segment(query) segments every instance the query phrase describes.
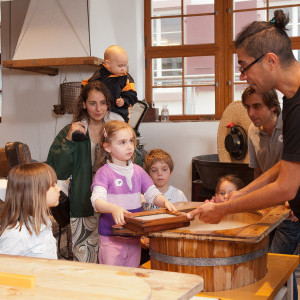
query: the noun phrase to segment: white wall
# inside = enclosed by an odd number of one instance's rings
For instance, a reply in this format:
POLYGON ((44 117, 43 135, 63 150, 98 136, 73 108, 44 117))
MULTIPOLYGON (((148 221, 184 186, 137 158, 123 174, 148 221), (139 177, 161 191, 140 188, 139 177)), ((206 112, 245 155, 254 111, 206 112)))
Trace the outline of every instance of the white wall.
POLYGON ((62 57, 73 57, 90 56, 88 26, 88 14, 86 1, 80 0, 72 0, 72 5, 70 5, 70 0, 49 0, 45 1, 35 0, 30 0, 29 5, 20 36, 14 54, 13 59, 49 58, 62 57))
POLYGON ((145 81, 144 38, 144 9, 142 0, 90 0, 90 27, 91 49, 91 55, 103 58, 103 53, 108 46, 115 44, 122 46, 127 52, 129 56, 129 72, 132 76, 134 78, 138 96, 139 99, 144 99, 145 81))
POLYGON ((194 156, 217 153, 217 147, 216 143, 218 127, 219 121, 208 121, 206 122, 177 122, 163 123, 159 122, 155 123, 142 123, 139 130, 142 137, 142 143, 145 143, 145 149, 149 151, 154 148, 161 148, 170 153, 172 156, 175 165, 173 173, 171 177, 171 184, 180 189, 184 192, 188 200, 191 200, 192 170, 191 165, 192 159, 194 156))
POLYGON ((49 148, 55 136, 62 127, 72 120, 72 115, 57 116, 52 112, 54 104, 59 103, 59 86, 66 77, 69 82, 82 80, 82 78, 87 78, 96 68, 86 68, 64 67, 58 76, 39 75, 35 73, 15 70, 3 69, 3 92, 2 121, 0 124, 0 147, 4 146, 7 141, 19 141, 24 142, 29 145, 33 158, 40 161, 45 161, 49 148))
MULTIPOLYGON (((60 70, 59 75, 54 77, 29 72, 5 69, 3 71, 3 106, 2 123, 0 123, 0 147, 4 146, 7 141, 20 141, 25 142, 29 145, 33 158, 40 161, 44 161, 56 133, 71 120, 71 115, 56 117, 52 112, 53 104, 58 104, 59 86, 66 76, 67 81, 80 81, 93 73, 94 69, 86 67, 68 67, 60 70)), ((138 95, 141 100, 144 95, 144 71, 143 38, 143 24, 141 24, 143 16, 143 0, 104 0, 100 1, 90 0, 91 14, 90 19, 91 23, 92 55, 101 56, 105 48, 112 43, 118 43, 126 49, 130 58, 130 72, 135 79, 138 95)), ((209 121, 210 122, 150 123, 144 123, 140 125, 140 130, 146 150, 160 147, 171 153, 175 162, 175 167, 172 177, 171 183, 184 191, 189 200, 191 189, 191 161, 193 156, 217 153, 217 131, 219 122, 209 121)), ((55 44, 53 47, 60 48, 55 44)))

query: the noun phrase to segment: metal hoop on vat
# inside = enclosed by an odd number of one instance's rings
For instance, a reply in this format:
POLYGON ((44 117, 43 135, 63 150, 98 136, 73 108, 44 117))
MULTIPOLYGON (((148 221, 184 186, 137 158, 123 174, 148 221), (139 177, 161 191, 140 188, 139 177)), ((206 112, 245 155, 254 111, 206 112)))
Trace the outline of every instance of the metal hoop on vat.
POLYGON ((202 267, 216 266, 233 265, 247 262, 258 258, 264 255, 268 252, 268 247, 266 247, 253 252, 242 255, 230 257, 212 258, 204 258, 182 257, 172 256, 164 254, 159 253, 150 249, 150 256, 158 261, 170 264, 190 266, 204 266, 202 267))

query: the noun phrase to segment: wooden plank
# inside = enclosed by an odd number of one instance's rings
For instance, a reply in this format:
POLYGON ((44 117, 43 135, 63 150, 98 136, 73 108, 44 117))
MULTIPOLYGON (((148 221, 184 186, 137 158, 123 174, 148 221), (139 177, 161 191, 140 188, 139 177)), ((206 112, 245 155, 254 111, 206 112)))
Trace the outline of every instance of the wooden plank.
POLYGON ((12 288, 5 286, 1 286, 0 291, 0 298, 3 299, 49 299, 49 300, 56 299, 90 299, 151 299, 155 300, 162 299, 188 299, 202 290, 203 286, 203 281, 200 276, 191 274, 185 274, 152 270, 147 270, 139 268, 119 267, 116 266, 76 262, 61 260, 40 259, 36 258, 5 255, 0 255, 0 270, 4 272, 10 272, 24 274, 24 269, 29 275, 36 276, 36 286, 32 289, 12 288))
POLYGON ((90 56, 92 57, 76 57, 54 58, 33 59, 15 60, 7 60, 3 61, 3 67, 8 68, 22 68, 43 67, 56 66, 87 65, 91 65, 96 66, 102 63, 103 60, 99 58, 90 56))
POLYGON ((26 288, 32 288, 34 287, 36 282, 36 276, 17 274, 0 272, 0 285, 4 285, 17 287, 26 288))
POLYGON ((37 73, 45 74, 47 75, 54 76, 58 75, 58 68, 42 67, 21 67, 23 68, 19 67, 21 68, 13 68, 16 69, 26 71, 37 73))
POLYGON ((95 57, 89 56, 91 57, 76 57, 54 58, 33 59, 15 60, 9 60, 3 61, 3 67, 8 68, 21 70, 34 72, 48 75, 53 76, 58 75, 58 68, 56 67, 63 66, 77 66, 82 65, 95 66, 99 66, 103 61, 102 59, 95 57))

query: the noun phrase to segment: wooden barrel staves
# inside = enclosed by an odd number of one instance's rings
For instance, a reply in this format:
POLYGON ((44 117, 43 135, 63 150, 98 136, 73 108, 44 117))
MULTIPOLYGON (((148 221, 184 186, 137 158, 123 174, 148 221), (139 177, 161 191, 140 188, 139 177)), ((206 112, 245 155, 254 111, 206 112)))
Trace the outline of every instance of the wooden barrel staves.
POLYGON ((193 221, 189 227, 175 229, 162 232, 157 232, 150 234, 150 249, 151 269, 187 273, 200 275, 204 280, 204 292, 210 292, 228 290, 239 288, 253 283, 263 278, 267 272, 267 258, 269 233, 285 219, 289 214, 289 210, 282 206, 278 206, 253 213, 244 213, 229 215, 222 219, 221 224, 206 224, 201 222, 197 219, 193 221))
POLYGON ((150 252, 152 269, 194 274, 200 275, 204 280, 204 291, 208 292, 235 289, 255 282, 263 278, 267 271, 268 236, 260 242, 253 244, 243 243, 239 243, 228 241, 202 240, 167 238, 155 238, 151 239, 151 248, 150 252))

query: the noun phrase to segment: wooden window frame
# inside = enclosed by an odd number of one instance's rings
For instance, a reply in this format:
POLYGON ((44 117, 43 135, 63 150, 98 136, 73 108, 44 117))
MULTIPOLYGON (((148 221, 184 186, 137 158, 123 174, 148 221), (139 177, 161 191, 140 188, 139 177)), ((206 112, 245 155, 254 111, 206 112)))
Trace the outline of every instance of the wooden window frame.
MULTIPOLYGON (((224 110, 230 103, 234 101, 234 65, 233 56, 235 52, 234 42, 232 36, 233 28, 233 13, 248 10, 233 10, 233 0, 215 0, 215 41, 213 44, 191 45, 169 46, 152 46, 151 41, 151 20, 158 17, 151 18, 151 0, 144 0, 144 8, 145 26, 144 30, 145 38, 145 96, 147 101, 151 106, 152 98, 152 59, 155 58, 201 56, 215 56, 215 82, 219 84, 215 85, 215 115, 170 115, 170 120, 175 121, 201 120, 210 119, 220 119, 224 110)), ((279 8, 300 6, 296 5, 269 6, 269 2, 267 0, 267 6, 262 8, 250 9, 249 10, 267 10, 267 19, 269 19, 269 10, 279 8)), ((291 37, 292 45, 292 49, 300 49, 300 37, 291 37)), ((181 0, 181 5, 183 8, 183 0, 181 0)), ((184 18, 183 12, 180 16, 184 18)), ((183 39, 183 29, 182 31, 182 41, 183 39)), ((184 88, 183 90, 183 100, 184 98, 184 88)))
MULTIPOLYGON (((145 28, 145 49, 146 57, 145 68, 146 72, 145 76, 146 80, 145 84, 146 88, 145 96, 148 103, 151 104, 152 100, 152 59, 154 58, 204 56, 215 56, 215 82, 219 84, 215 84, 215 106, 216 110, 214 115, 170 115, 170 120, 192 120, 219 119, 225 108, 226 101, 220 99, 229 99, 224 95, 225 85, 225 72, 221 67, 225 62, 225 56, 226 48, 221 46, 225 43, 226 37, 220 33, 225 21, 223 17, 218 12, 223 9, 224 4, 223 1, 216 1, 214 12, 215 16, 215 43, 211 44, 192 45, 170 46, 151 46, 151 20, 156 18, 151 18, 151 1, 145 0, 144 2, 145 28)), ((181 16, 183 19, 186 15, 182 14, 181 16)), ((212 15, 211 13, 209 14, 200 14, 203 15, 212 15)), ((200 15, 198 14, 194 14, 190 16, 200 15)), ((183 90, 183 98, 184 96, 184 88, 183 90)), ((181 2, 183 7, 183 0, 181 2)))

